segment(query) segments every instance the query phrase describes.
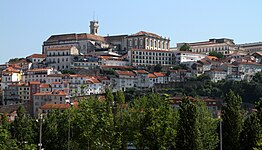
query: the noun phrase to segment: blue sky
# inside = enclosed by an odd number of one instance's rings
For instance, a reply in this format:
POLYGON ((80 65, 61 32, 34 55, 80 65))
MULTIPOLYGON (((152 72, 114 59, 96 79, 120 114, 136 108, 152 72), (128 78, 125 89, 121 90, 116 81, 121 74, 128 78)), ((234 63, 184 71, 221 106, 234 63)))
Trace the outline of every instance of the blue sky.
POLYGON ((213 0, 163 0, 159 1, 155 0, 78 0, 46 0, 42 1, 30 0, 16 1, 18 0, 0 0, 0 62, 1 64, 7 61, 11 58, 28 56, 33 53, 41 53, 41 48, 43 41, 53 34, 68 33, 78 33, 89 32, 89 21, 93 19, 94 11, 100 25, 99 32, 100 35, 104 35, 131 34, 143 30, 155 33, 165 37, 170 37, 171 41, 171 46, 175 46, 177 42, 188 42, 208 40, 210 38, 218 38, 223 37, 235 39, 235 43, 242 43, 262 41, 262 20, 261 16, 262 12, 262 0, 221 0, 217 1, 213 0))

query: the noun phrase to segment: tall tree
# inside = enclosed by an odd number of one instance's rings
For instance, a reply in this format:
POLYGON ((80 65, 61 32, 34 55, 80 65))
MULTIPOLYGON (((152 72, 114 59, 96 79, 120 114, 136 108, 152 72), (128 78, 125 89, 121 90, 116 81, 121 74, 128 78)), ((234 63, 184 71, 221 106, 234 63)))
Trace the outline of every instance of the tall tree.
POLYGON ((179 109, 179 117, 177 133, 176 140, 176 149, 179 150, 183 150, 186 148, 189 150, 198 150, 199 144, 199 135, 200 135, 198 127, 197 113, 197 109, 196 105, 191 102, 187 97, 186 97, 182 99, 182 102, 179 109))
POLYGON ((257 147, 257 143, 258 143, 261 137, 260 136, 262 132, 261 133, 261 128, 259 122, 259 120, 256 113, 253 113, 245 119, 244 124, 243 131, 241 133, 241 148, 244 150, 249 150, 254 148, 257 147))
POLYGON ((231 89, 226 95, 225 98, 225 106, 222 107, 222 113, 223 125, 222 123, 223 131, 223 149, 230 150, 235 150, 240 149, 240 134, 242 130, 242 125, 243 119, 241 107, 242 100, 240 96, 235 94, 231 89))
POLYGON ((217 120, 213 118, 211 113, 208 109, 205 102, 203 101, 198 101, 196 102, 197 108, 197 113, 198 123, 198 127, 200 132, 199 137, 199 150, 212 150, 216 149, 218 141, 218 135, 216 130, 218 121, 217 120))
POLYGON ((11 129, 12 137, 15 138, 20 146, 20 148, 24 147, 25 145, 32 144, 36 143, 37 135, 36 128, 36 121, 31 118, 26 112, 25 108, 22 106, 20 106, 17 111, 17 116, 14 121, 11 125, 11 129))

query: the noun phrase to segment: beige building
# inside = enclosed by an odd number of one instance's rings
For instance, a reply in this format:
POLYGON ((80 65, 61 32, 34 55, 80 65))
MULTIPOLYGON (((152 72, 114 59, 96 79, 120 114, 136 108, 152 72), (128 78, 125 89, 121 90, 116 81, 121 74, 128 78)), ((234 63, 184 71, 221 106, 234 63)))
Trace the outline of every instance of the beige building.
POLYGON ((208 54, 208 53, 213 51, 217 52, 221 52, 223 54, 230 54, 234 52, 234 51, 238 49, 238 47, 234 42, 232 39, 222 38, 220 39, 209 39, 209 41, 198 42, 188 43, 177 43, 178 50, 179 48, 185 44, 188 44, 186 45, 190 46, 191 52, 199 53, 203 53, 208 54))
POLYGON ((104 37, 98 35, 98 21, 90 21, 90 34, 86 33, 82 33, 78 34, 77 33, 67 34, 54 35, 50 36, 47 40, 43 42, 42 51, 43 54, 47 54, 47 50, 51 48, 59 47, 64 46, 76 46, 80 53, 87 54, 96 50, 97 49, 99 49, 108 48, 109 46, 105 40, 104 37))
POLYGON ((237 45, 241 48, 239 49, 242 49, 247 52, 257 52, 262 51, 262 42, 253 42, 255 43, 249 43, 241 44, 237 45))
POLYGON ((170 40, 166 38, 164 38, 156 34, 148 32, 142 31, 139 32, 134 34, 133 34, 127 37, 127 48, 130 49, 140 49, 157 50, 166 50, 170 48, 170 40))
POLYGON ((64 47, 59 47, 51 48, 46 51, 47 53, 46 61, 48 66, 54 68, 58 70, 70 70, 72 65, 73 65, 74 60, 74 57, 79 55, 79 51, 78 50, 75 46, 71 47, 72 46, 68 46, 64 47))
POLYGON ((159 64, 165 66, 171 66, 173 63, 173 53, 172 51, 164 50, 155 50, 137 49, 133 49, 128 52, 128 53, 130 61, 132 66, 148 66, 155 65, 159 64))

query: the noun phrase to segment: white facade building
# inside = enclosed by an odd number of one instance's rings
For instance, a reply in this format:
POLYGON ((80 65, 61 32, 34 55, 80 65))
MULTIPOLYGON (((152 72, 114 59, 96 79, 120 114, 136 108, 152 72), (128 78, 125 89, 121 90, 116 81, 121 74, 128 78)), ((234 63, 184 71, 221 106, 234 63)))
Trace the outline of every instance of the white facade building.
POLYGON ((77 48, 76 47, 72 47, 68 46, 70 47, 61 47, 51 48, 46 51, 47 52, 47 56, 46 61, 48 66, 54 68, 58 70, 70 70, 73 65, 74 59, 74 57, 79 55, 79 52, 77 48))

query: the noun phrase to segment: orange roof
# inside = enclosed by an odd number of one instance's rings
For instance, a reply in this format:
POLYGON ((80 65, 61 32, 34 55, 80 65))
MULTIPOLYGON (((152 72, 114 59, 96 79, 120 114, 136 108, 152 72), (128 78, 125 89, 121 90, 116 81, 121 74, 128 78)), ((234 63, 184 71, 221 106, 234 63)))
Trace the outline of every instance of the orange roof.
POLYGON ((116 70, 116 73, 119 75, 134 76, 136 75, 131 71, 124 71, 116 70))
POLYGON ((60 82, 52 82, 52 84, 63 84, 60 82))
POLYGON ((158 72, 154 72, 154 76, 155 75, 158 77, 165 77, 167 75, 164 73, 158 72))
POLYGON ((1 72, 6 73, 20 73, 20 71, 16 69, 13 68, 13 67, 9 67, 5 69, 1 72))
POLYGON ((147 74, 149 73, 145 70, 134 70, 135 73, 140 74, 147 74))
POLYGON ((157 78, 154 74, 150 73, 148 75, 149 78, 157 78))
POLYGON ((37 84, 41 84, 40 83, 39 81, 32 81, 28 83, 31 84, 35 84, 33 85, 37 84))
POLYGON ((46 55, 44 54, 33 54, 27 57, 28 58, 46 58, 46 55))
MULTIPOLYGON (((41 106, 40 105, 40 109, 66 109, 70 107, 70 105, 68 104, 45 104, 41 106)), ((74 102, 73 105, 73 107, 76 107, 74 108, 78 107, 78 102, 74 102)))
POLYGON ((36 69, 28 70, 28 72, 35 72, 48 71, 50 69, 48 68, 40 68, 36 69))
POLYGON ((53 95, 66 96, 66 95, 65 91, 61 90, 58 91, 48 92, 35 93, 34 96, 40 96, 53 95))
POLYGON ((45 83, 41 84, 40 83, 40 88, 49 88, 51 86, 48 84, 43 84, 45 83))
POLYGON ((88 79, 93 83, 101 83, 98 79, 94 78, 90 78, 92 79, 88 79))
POLYGON ((212 60, 216 60, 219 59, 215 56, 206 56, 208 59, 212 60))

